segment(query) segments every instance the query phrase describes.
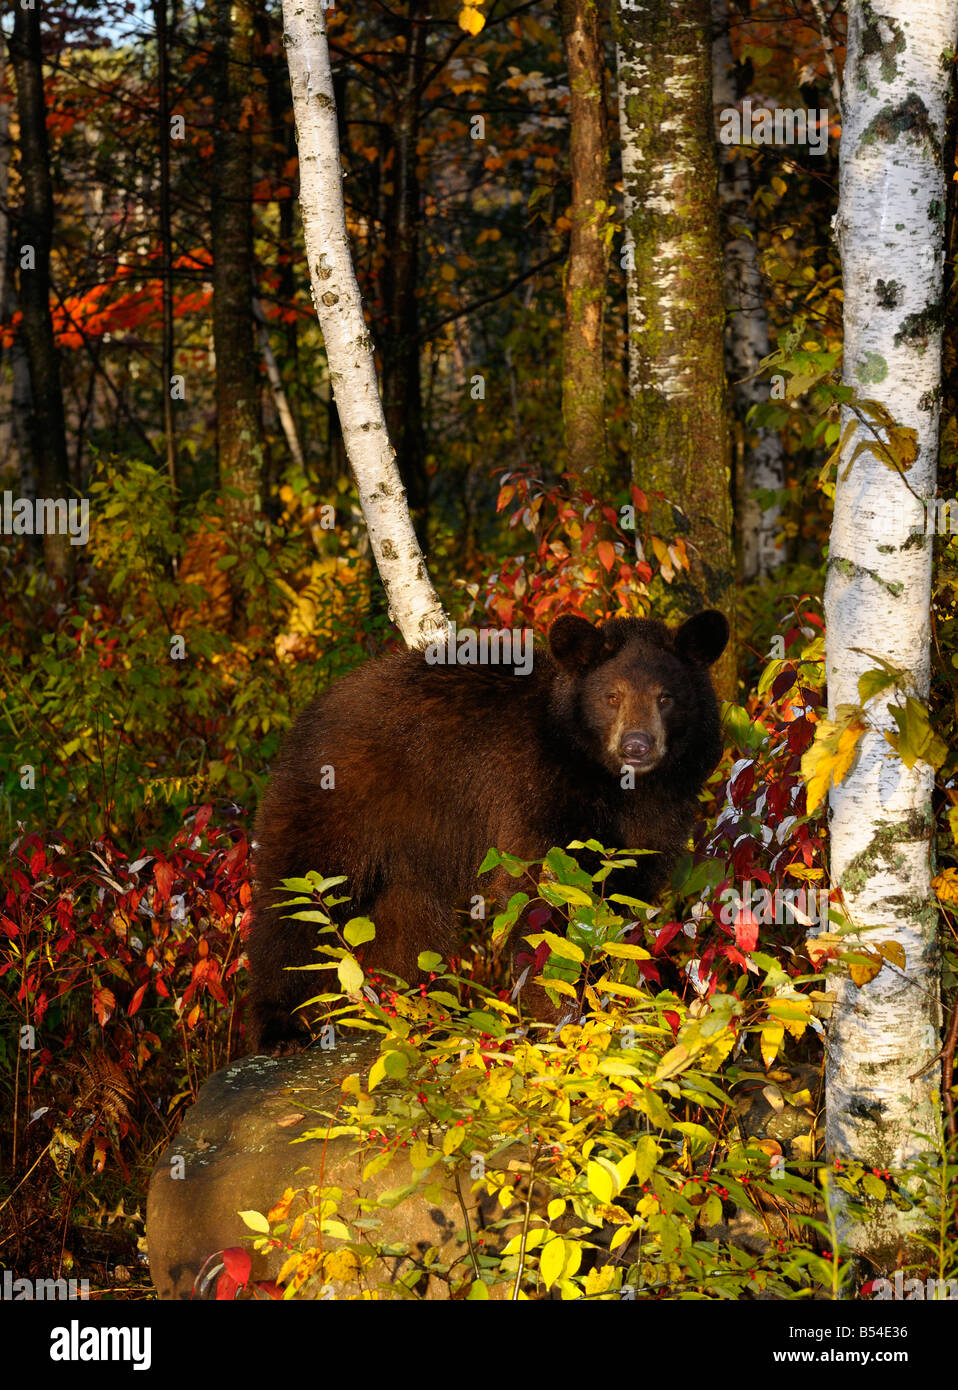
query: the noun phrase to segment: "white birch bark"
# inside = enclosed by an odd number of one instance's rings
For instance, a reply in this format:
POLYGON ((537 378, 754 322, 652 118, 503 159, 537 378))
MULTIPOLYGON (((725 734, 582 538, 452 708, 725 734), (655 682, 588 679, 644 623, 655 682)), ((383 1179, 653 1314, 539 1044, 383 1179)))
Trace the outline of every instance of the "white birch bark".
MULTIPOLYGON (((844 377, 860 398, 881 401, 898 424, 916 430, 918 455, 905 480, 868 451, 852 461, 857 443, 875 437, 859 423, 845 442, 839 462, 826 591, 829 716, 844 704, 858 704, 858 678, 881 658, 907 673, 908 692, 923 701, 929 691, 932 542, 929 536, 907 534, 919 502, 935 495, 940 403, 940 359, 945 183, 942 154, 950 64, 943 53, 958 40, 958 0, 851 0, 849 14, 837 231, 844 273, 844 377)), ((864 734, 855 766, 831 793, 831 875, 864 942, 898 941, 906 954, 904 973, 889 965, 859 991, 850 980, 841 982, 827 1037, 827 1151, 831 1159, 858 1159, 868 1167, 907 1167, 926 1144, 915 1133, 934 1134, 939 1102, 940 973, 930 859, 932 768, 919 760, 909 771, 879 731, 895 728, 887 707, 902 698, 891 693, 874 697, 866 707, 875 731, 864 734)), ((887 1270, 921 1218, 885 1202, 868 1223, 847 1229, 850 1246, 887 1270)), ((844 408, 843 432, 856 417, 844 408)))
POLYGON ((422 647, 445 631, 445 615, 432 585, 412 525, 394 451, 389 440, 376 374, 371 339, 366 326, 347 235, 334 95, 324 17, 320 0, 283 0, 283 18, 299 153, 300 199, 313 300, 324 337, 332 387, 341 422, 345 447, 355 478, 373 552, 386 594, 390 615, 410 647, 422 647))
MULTIPOLYGON (((780 536, 780 508, 777 503, 763 509, 754 495, 759 490, 782 490, 785 485, 784 447, 779 432, 765 428, 751 429, 744 424, 750 407, 767 401, 768 383, 758 375, 759 364, 769 353, 768 327, 754 223, 751 213, 752 186, 748 162, 736 156, 734 147, 717 142, 719 178, 718 191, 728 237, 724 249, 725 296, 728 314, 726 330, 726 365, 735 416, 742 422, 745 437, 743 466, 745 495, 738 508, 744 579, 766 578, 781 566, 786 556, 780 536)), ((713 90, 717 135, 722 111, 736 108, 738 97, 734 80, 734 63, 730 41, 726 0, 712 0, 713 32, 712 54, 713 90)))

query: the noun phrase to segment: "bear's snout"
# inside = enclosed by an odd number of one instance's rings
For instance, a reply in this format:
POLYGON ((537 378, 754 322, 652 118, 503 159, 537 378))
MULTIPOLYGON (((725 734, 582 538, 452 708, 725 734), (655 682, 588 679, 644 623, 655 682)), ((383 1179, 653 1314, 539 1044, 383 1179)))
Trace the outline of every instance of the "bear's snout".
POLYGON ((645 769, 660 761, 664 749, 657 746, 657 741, 652 734, 644 730, 632 730, 623 735, 620 745, 621 754, 627 765, 645 769))

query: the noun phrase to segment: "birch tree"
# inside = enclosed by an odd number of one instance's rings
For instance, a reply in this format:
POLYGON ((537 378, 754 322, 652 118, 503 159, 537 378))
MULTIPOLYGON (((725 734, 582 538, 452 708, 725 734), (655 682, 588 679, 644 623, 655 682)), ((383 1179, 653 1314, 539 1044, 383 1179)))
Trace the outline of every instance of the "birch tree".
MULTIPOLYGON (((727 313, 726 357, 733 411, 743 436, 742 455, 743 496, 738 512, 743 577, 747 580, 766 577, 780 567, 786 557, 780 537, 780 506, 775 502, 763 508, 754 494, 760 491, 778 491, 785 487, 784 448, 778 431, 766 428, 750 429, 745 421, 750 409, 767 398, 767 383, 759 376, 759 362, 769 354, 769 336, 755 228, 751 212, 752 188, 749 166, 731 146, 718 143, 719 199, 725 222, 724 272, 727 313)), ((717 126, 722 112, 738 104, 726 0, 712 0, 713 34, 712 48, 713 98, 717 126)))
POLYGON ((394 450, 390 443, 377 382, 371 339, 365 321, 346 228, 335 103, 324 16, 319 0, 283 0, 283 18, 299 153, 300 199, 312 295, 325 342, 331 380, 347 452, 359 494, 373 552, 386 594, 390 615, 410 647, 425 646, 443 632, 446 618, 432 585, 412 525, 394 450))
MULTIPOLYGON (((932 767, 893 751, 884 733, 900 744, 900 718, 918 725, 929 692, 932 541, 920 527, 924 502, 935 496, 939 421, 945 179, 942 156, 952 51, 958 37, 958 0, 851 0, 844 85, 837 231, 844 273, 844 381, 857 397, 844 411, 826 590, 829 719, 839 721, 861 699, 860 677, 885 667, 901 673, 897 684, 875 692, 865 705, 868 726, 851 769, 831 793, 831 881, 840 887, 849 920, 862 943, 896 942, 905 955, 902 969, 890 962, 860 990, 849 979, 839 984, 827 1044, 827 1146, 830 1159, 856 1159, 868 1167, 908 1167, 935 1131, 939 1109, 940 970, 930 864, 932 767)), ((887 1270, 921 1218, 885 1202, 868 1223, 846 1230, 851 1246, 887 1270)))
MULTIPOLYGON (((729 610, 733 574, 723 336, 725 316, 717 204, 712 102, 709 0, 618 0, 615 14, 619 113, 623 174, 633 477, 643 489, 662 492, 688 519, 693 594, 686 599, 690 608, 706 603, 729 610)), ((716 672, 720 687, 729 696, 734 692, 734 653, 731 646, 716 672)), ((654 519, 668 534, 674 531, 671 514, 660 507, 654 519)))

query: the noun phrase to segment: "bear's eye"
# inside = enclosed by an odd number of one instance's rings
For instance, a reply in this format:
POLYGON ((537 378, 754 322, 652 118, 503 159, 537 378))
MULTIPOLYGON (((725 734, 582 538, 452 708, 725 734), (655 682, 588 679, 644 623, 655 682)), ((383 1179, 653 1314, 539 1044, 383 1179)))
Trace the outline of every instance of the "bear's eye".
POLYGON ((621 703, 622 696, 617 693, 610 693, 607 697, 607 703, 613 707, 618 707, 621 703))
POLYGON ((669 692, 663 692, 658 697, 658 704, 660 708, 667 708, 674 703, 674 698, 669 692))

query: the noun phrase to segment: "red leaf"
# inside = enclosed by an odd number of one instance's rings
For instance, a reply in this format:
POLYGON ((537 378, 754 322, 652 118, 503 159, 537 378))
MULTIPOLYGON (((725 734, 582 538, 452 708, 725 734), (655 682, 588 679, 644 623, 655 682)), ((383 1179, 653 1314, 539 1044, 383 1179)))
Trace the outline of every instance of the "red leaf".
POLYGON ((661 954, 678 933, 682 930, 682 922, 671 922, 662 927, 657 934, 652 950, 654 955, 661 954))
POLYGON ((729 785, 729 794, 733 804, 740 808, 743 806, 745 799, 751 791, 754 784, 755 769, 754 762, 750 763, 741 769, 729 785))
POLYGON ((170 897, 175 876, 172 866, 165 862, 157 862, 154 869, 154 877, 161 902, 167 902, 170 897))
POLYGON ((252 1286, 257 1290, 266 1293, 269 1298, 276 1300, 281 1300, 283 1296, 283 1291, 275 1282, 265 1281, 259 1281, 252 1286))
POLYGON ((597 545, 597 552, 599 560, 606 572, 610 572, 615 562, 616 557, 614 547, 611 542, 604 540, 597 545))
POLYGON ((782 671, 777 675, 772 684, 771 691, 771 697, 776 702, 794 684, 797 674, 793 667, 782 671))
POLYGON ((94 990, 93 998, 94 1012, 101 1026, 105 1026, 112 1016, 116 1006, 116 1001, 114 993, 105 987, 99 987, 94 990))
POLYGON ((736 945, 744 952, 751 952, 757 947, 759 935, 759 925, 749 908, 737 911, 734 921, 734 930, 736 945))
POLYGON ((231 1247, 222 1252, 224 1266, 227 1274, 239 1286, 245 1285, 248 1281, 251 1269, 251 1257, 248 1250, 242 1247, 231 1247))
POLYGON ((804 715, 789 724, 787 739, 789 750, 794 753, 803 753, 814 737, 814 726, 804 715))
POLYGON ((134 1015, 140 1007, 149 984, 149 980, 136 990, 131 1000, 127 1010, 128 1016, 134 1015))

